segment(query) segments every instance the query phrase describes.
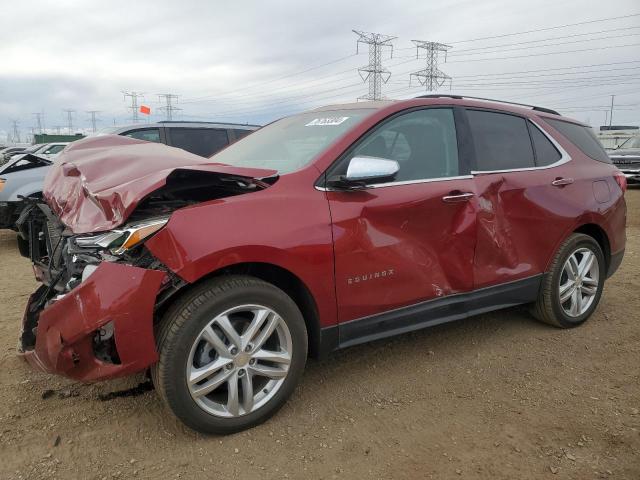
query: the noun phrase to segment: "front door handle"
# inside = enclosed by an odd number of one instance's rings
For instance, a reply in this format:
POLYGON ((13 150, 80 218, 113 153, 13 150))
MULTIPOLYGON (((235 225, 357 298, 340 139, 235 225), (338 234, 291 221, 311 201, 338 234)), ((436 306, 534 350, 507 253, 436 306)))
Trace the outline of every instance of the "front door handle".
POLYGON ((474 197, 474 193, 454 191, 442 197, 442 200, 447 203, 465 202, 469 200, 474 197))
POLYGON ((552 185, 558 187, 565 186, 574 183, 574 179, 572 178, 563 178, 559 177, 557 178, 551 182, 552 185))

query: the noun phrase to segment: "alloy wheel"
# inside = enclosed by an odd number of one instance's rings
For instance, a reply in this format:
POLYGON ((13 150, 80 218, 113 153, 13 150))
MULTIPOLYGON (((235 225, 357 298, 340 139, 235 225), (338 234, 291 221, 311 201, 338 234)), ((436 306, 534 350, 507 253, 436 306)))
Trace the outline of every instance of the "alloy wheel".
POLYGON ((578 317, 584 314, 591 306, 596 296, 600 279, 600 274, 598 261, 593 251, 584 247, 576 250, 570 255, 564 264, 558 288, 560 303, 565 314, 571 317, 578 317))
POLYGON ((192 398, 200 408, 213 415, 221 417, 239 417, 253 412, 268 402, 282 386, 287 376, 292 357, 292 343, 290 331, 284 320, 273 310, 267 307, 258 305, 241 305, 226 311, 215 317, 202 329, 193 344, 188 358, 186 371, 188 388, 192 398))

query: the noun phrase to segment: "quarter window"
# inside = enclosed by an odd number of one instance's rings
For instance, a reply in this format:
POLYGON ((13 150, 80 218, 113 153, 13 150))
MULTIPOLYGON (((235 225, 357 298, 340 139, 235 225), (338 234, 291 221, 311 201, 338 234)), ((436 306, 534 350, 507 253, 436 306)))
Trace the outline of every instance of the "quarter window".
POLYGON ((526 123, 523 118, 512 115, 485 111, 467 110, 467 114, 473 139, 476 154, 477 170, 482 171, 508 170, 535 167, 534 154, 526 123))
POLYGON ((399 163, 400 169, 394 181, 405 181, 451 177, 459 174, 456 132, 453 110, 443 108, 433 108, 410 112, 394 118, 378 128, 356 147, 350 157, 361 156, 368 156, 394 160, 399 163))
POLYGON ((561 154, 549 139, 533 123, 529 122, 529 127, 534 147, 537 166, 547 166, 555 163, 561 159, 561 154))
POLYGON ((228 137, 226 129, 204 128, 170 128, 169 133, 171 146, 181 148, 189 152, 205 157, 209 157, 228 145, 228 137))
POLYGON ((568 122, 544 117, 547 123, 548 123, 562 134, 585 154, 595 160, 605 163, 612 163, 609 157, 593 132, 591 128, 568 122))

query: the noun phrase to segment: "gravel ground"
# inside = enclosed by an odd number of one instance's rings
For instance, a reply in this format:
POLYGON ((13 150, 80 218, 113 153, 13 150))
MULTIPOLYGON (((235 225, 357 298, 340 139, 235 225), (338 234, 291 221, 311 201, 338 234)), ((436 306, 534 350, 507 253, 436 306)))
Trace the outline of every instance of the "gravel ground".
POLYGON ((78 478, 93 479, 132 478, 343 478, 598 479, 640 479, 640 251, 640 189, 628 191, 628 244, 623 267, 607 284, 602 300, 592 319, 580 329, 562 331, 534 322, 522 308, 506 310, 339 352, 326 361, 309 363, 302 383, 288 404, 271 421, 247 432, 225 437, 206 437, 187 430, 164 409, 154 391, 142 387, 127 396, 107 395, 136 387, 143 377, 86 385, 32 371, 15 353, 24 303, 36 285, 28 261, 18 256, 14 233, 0 232, 0 306, 0 479, 78 478))

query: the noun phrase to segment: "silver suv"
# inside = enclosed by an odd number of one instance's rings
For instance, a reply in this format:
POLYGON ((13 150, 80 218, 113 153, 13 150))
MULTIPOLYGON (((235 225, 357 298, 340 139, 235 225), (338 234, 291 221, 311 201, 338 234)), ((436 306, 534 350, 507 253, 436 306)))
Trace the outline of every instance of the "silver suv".
MULTIPOLYGON (((110 127, 102 130, 94 135, 120 135, 148 141, 161 143, 179 148, 204 157, 209 157, 228 145, 247 135, 260 127, 256 125, 206 122, 179 122, 175 121, 110 127)), ((35 152, 13 158, 0 168, 0 229, 15 229, 15 223, 24 205, 23 197, 40 197, 44 179, 52 164, 52 160, 35 152)))

